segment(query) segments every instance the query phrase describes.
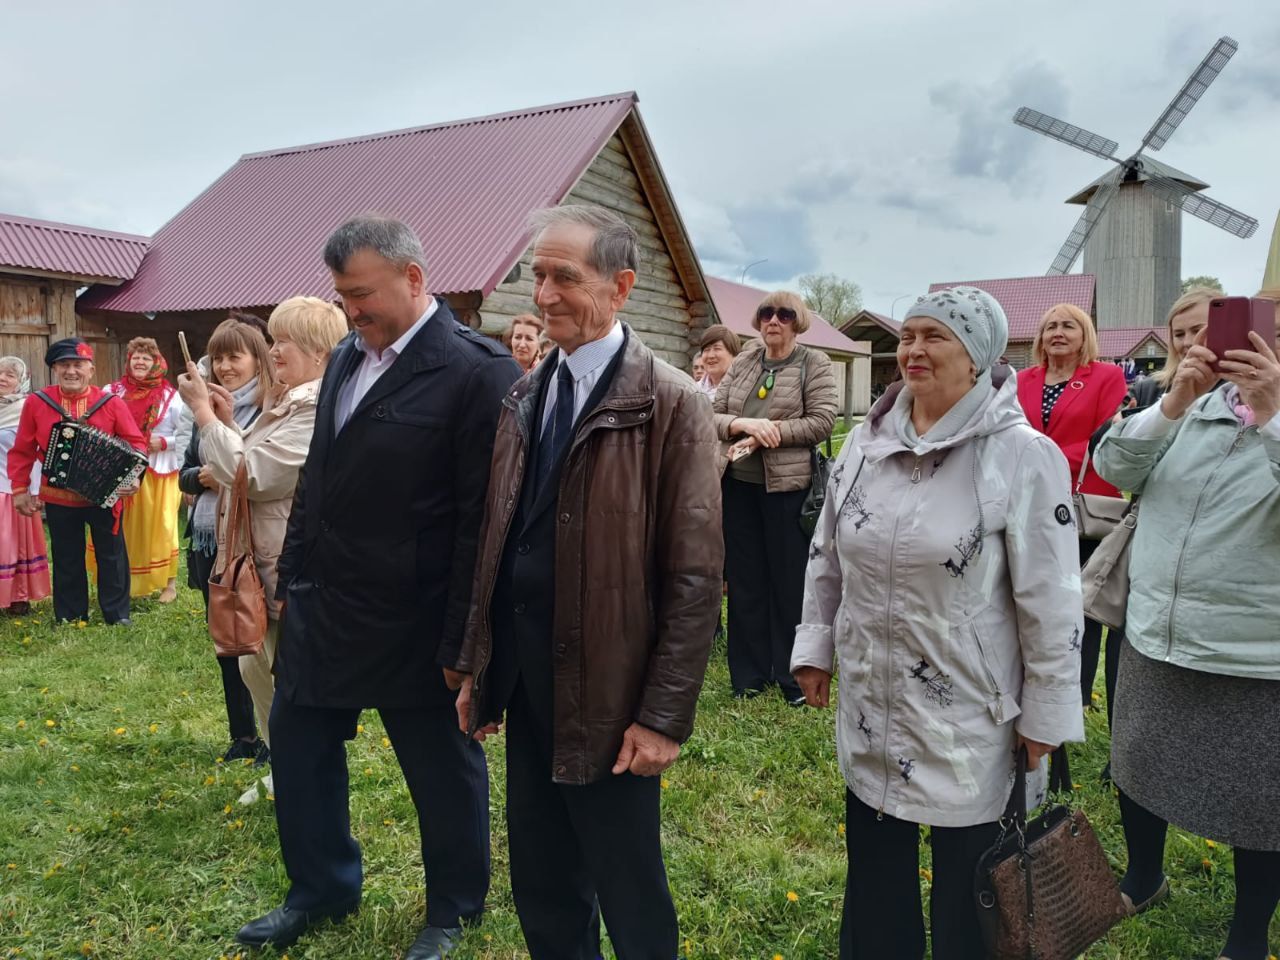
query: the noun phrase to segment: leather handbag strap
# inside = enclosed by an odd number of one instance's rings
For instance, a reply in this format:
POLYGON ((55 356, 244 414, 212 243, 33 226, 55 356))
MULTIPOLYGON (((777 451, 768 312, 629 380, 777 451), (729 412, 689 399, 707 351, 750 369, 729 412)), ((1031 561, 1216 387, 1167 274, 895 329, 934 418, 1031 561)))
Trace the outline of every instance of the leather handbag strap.
POLYGON ((1025 830, 1026 818, 1026 790, 1027 754, 1025 746, 1020 746, 1017 751, 1015 763, 1015 775, 1013 787, 1001 821, 1002 825, 1014 826, 1020 833, 1025 830))
POLYGON ((228 517, 227 551, 230 558, 244 553, 252 557, 254 549, 247 491, 248 486, 247 463, 242 459, 233 482, 228 517))
POLYGON ((1067 748, 1065 743, 1056 749, 1051 756, 1050 772, 1047 793, 1071 793, 1072 785, 1067 748))
POLYGON ((1088 470, 1091 460, 1087 447, 1078 473, 1073 491, 1073 494, 1079 494, 1088 470))

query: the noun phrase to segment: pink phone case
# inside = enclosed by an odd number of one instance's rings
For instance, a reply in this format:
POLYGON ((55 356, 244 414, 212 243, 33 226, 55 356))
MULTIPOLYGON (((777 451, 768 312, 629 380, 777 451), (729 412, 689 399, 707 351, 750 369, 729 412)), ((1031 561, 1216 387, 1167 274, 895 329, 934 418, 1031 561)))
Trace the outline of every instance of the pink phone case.
MULTIPOLYGON (((1206 340, 1206 347, 1221 361, 1228 350, 1256 350, 1248 335, 1250 331, 1256 332, 1269 344, 1273 344, 1276 336, 1275 315, 1275 303, 1271 300, 1243 297, 1223 297, 1210 301, 1206 340)), ((1215 362, 1213 369, 1219 373, 1219 365, 1215 362)))

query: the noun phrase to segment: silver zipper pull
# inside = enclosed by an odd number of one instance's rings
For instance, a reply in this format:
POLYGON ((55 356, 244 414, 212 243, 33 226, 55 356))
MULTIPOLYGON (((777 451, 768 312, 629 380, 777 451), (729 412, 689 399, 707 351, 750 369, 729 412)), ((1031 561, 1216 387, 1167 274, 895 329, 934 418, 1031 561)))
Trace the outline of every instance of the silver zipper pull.
POLYGON ((921 478, 921 468, 922 458, 917 455, 910 480, 914 484, 919 482, 921 478))

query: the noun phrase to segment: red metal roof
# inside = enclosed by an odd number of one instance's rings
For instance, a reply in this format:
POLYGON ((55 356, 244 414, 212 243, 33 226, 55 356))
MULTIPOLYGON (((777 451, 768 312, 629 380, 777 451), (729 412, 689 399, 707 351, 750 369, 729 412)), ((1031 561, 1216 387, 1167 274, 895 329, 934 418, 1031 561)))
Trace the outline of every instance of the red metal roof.
POLYGON ((106 231, 73 225, 0 214, 0 267, 28 269, 117 283, 133 277, 147 249, 148 238, 136 235, 106 231))
MULTIPOLYGON (((1057 276, 1039 276, 976 281, 968 280, 931 284, 929 292, 959 285, 973 286, 986 291, 1002 305, 1009 323, 1009 342, 1033 340, 1043 316, 1051 306, 1062 303, 1072 303, 1091 316, 1094 312, 1095 276, 1090 274, 1068 274, 1057 276)), ((909 307, 904 317, 910 316, 909 307)))
POLYGON ((320 255, 327 236, 348 217, 370 210, 405 220, 418 232, 425 248, 429 289, 436 294, 477 291, 486 296, 504 278, 529 243, 524 220, 532 210, 560 203, 638 101, 634 92, 244 156, 158 232, 134 280, 119 289, 95 289, 84 296, 87 306, 126 312, 155 312, 274 305, 293 295, 333 296, 332 281, 320 255))
MULTIPOLYGON (((707 275, 706 280, 720 321, 742 337, 758 338, 759 333, 752 325, 757 306, 769 291, 707 275)), ((819 315, 811 312, 812 322, 808 331, 798 337, 799 342, 826 351, 835 351, 847 354, 867 355, 867 351, 838 331, 819 315)))
POLYGON ((1154 337, 1167 352, 1168 348, 1166 327, 1148 327, 1146 328, 1125 328, 1105 329, 1098 331, 1099 349, 1100 357, 1104 359, 1117 359, 1126 357, 1145 340, 1149 337, 1154 337))

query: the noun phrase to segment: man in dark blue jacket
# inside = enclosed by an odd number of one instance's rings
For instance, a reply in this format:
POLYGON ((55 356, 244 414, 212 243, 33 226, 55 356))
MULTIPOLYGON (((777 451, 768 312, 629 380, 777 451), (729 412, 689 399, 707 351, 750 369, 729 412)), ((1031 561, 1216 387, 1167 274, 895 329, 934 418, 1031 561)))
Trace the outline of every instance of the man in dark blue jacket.
POLYGON ((318 920, 352 913, 359 905, 362 877, 360 850, 350 831, 345 740, 353 738, 361 709, 378 708, 418 811, 427 891, 426 926, 403 960, 435 960, 448 954, 461 936, 462 926, 482 913, 489 880, 488 779, 482 748, 458 733, 452 695, 435 665, 439 648, 459 645, 465 623, 495 428, 502 397, 521 372, 505 348, 458 323, 444 302, 427 294, 422 247, 411 229, 399 221, 366 215, 343 224, 328 240, 324 255, 355 331, 335 348, 321 386, 314 437, 298 487, 279 564, 280 599, 286 603, 276 664, 276 695, 271 714, 275 805, 283 857, 292 885, 283 905, 242 928, 236 938, 245 944, 287 946, 318 920))

